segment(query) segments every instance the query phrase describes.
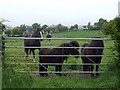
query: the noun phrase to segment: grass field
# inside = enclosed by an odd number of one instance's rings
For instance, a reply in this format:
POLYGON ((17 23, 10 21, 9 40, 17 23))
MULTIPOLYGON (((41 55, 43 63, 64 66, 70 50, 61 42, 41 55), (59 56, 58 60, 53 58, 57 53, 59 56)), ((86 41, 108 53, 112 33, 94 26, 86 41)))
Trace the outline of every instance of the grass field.
MULTIPOLYGON (((6 65, 5 67, 7 68, 3 69, 3 88, 117 88, 118 86, 118 71, 115 71, 114 70, 116 68, 111 67, 112 69, 108 66, 100 66, 99 70, 102 71, 102 69, 109 70, 113 70, 114 71, 114 73, 107 74, 109 73, 102 74, 98 77, 92 78, 89 77, 91 76, 84 74, 66 74, 68 75, 62 74, 64 75, 60 77, 53 75, 55 74, 49 74, 49 76, 47 77, 40 77, 39 74, 24 74, 16 73, 16 71, 38 71, 38 65, 35 66, 31 65, 6 65)), ((111 37, 106 37, 100 32, 102 31, 86 31, 80 30, 78 31, 66 32, 58 33, 54 33, 52 34, 53 38, 89 38, 100 37, 105 38, 109 38, 111 37)), ((5 64, 12 63, 27 63, 34 62, 31 60, 24 60, 24 57, 6 57, 5 62, 5 64)), ((15 49, 11 48, 13 49, 6 49, 6 55, 24 55, 24 49, 15 49)), ((23 40, 8 40, 6 44, 6 46, 24 46, 24 44, 23 40)), ((72 40, 52 40, 52 45, 50 46, 49 47, 55 47, 61 45, 61 44, 66 42, 70 42, 72 40)), ((69 70, 69 72, 72 68, 75 71, 82 71, 82 66, 63 66, 63 71, 69 70)), ((81 58, 77 59, 76 59, 73 57, 69 57, 67 61, 64 62, 67 63, 82 63, 81 58)), ((110 63, 115 61, 115 58, 109 57, 103 57, 102 59, 102 63, 110 63)), ((104 49, 103 54, 104 55, 111 55, 116 54, 116 52, 112 50, 106 49, 104 49)), ((114 42, 112 41, 104 41, 104 46, 107 47, 114 47, 114 42)), ((83 44, 88 43, 91 41, 89 40, 76 40, 79 42, 80 46, 80 48, 83 44)), ((47 40, 45 40, 41 42, 42 47, 47 47, 49 46, 47 44, 47 40)), ((54 67, 49 67, 49 69, 54 71, 54 67)), ((38 50, 37 50, 35 52, 38 56, 38 50)), ((40 58, 36 57, 36 60, 39 61, 39 59, 40 58)))

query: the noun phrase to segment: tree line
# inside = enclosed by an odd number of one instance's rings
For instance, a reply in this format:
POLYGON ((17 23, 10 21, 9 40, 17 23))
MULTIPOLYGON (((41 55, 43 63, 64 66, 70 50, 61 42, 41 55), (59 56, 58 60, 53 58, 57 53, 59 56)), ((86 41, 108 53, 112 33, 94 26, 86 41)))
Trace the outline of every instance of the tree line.
POLYGON ((12 37, 17 36, 24 36, 30 33, 33 33, 35 29, 36 30, 38 28, 43 28, 43 32, 46 33, 47 31, 48 30, 49 30, 53 33, 66 32, 73 31, 82 30, 80 29, 87 30, 101 30, 102 26, 104 23, 108 23, 108 21, 102 18, 100 18, 97 23, 96 21, 93 26, 92 24, 91 26, 91 22, 88 22, 88 25, 84 25, 83 27, 79 28, 78 24, 73 25, 69 27, 67 26, 61 25, 63 24, 54 25, 50 26, 46 24, 41 26, 39 23, 33 23, 31 26, 23 24, 19 26, 17 26, 13 28, 9 29, 11 28, 6 29, 5 26, 7 25, 5 25, 0 22, 0 23, 2 26, 2 30, 4 30, 5 34, 7 34, 9 36, 14 36, 12 37))
POLYGON ((53 33, 64 32, 76 30, 78 30, 78 25, 76 24, 70 27, 70 28, 67 26, 65 26, 61 24, 49 26, 46 24, 41 26, 39 23, 34 23, 30 26, 24 24, 16 27, 15 27, 12 29, 8 29, 4 31, 6 35, 7 34, 9 36, 24 36, 30 33, 33 33, 35 29, 36 30, 38 28, 42 28, 44 33, 48 32, 46 31, 49 30, 53 33))

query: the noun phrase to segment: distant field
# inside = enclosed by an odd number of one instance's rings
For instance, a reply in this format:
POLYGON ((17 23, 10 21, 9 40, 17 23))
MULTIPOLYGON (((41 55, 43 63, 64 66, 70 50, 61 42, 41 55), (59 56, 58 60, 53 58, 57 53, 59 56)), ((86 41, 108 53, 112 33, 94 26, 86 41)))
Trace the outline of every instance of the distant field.
MULTIPOLYGON (((107 37, 100 32, 102 31, 92 31, 78 30, 80 31, 65 32, 57 33, 53 33, 52 36, 54 38, 89 38, 100 37, 105 38, 109 38, 111 37, 107 37)), ((63 83, 63 87, 67 87, 69 88, 72 85, 72 87, 74 87, 72 84, 77 83, 78 81, 80 84, 79 78, 84 77, 82 76, 78 76, 81 74, 77 74, 77 78, 75 74, 75 79, 70 77, 69 77, 65 79, 65 77, 57 77, 53 78, 54 80, 51 80, 52 78, 50 80, 52 81, 49 81, 50 85, 54 88, 55 87, 59 87, 59 86, 56 86, 52 85, 54 81, 59 79, 60 81, 60 83, 58 81, 56 85, 58 85, 60 84, 60 89, 61 88, 62 88, 61 84, 63 79, 67 80, 66 82, 66 83, 65 83, 63 83), (74 81, 73 82, 73 83, 67 79, 69 78, 74 81), (66 86, 66 84, 67 83, 69 83, 68 86, 66 86)), ((16 66, 11 66, 13 67, 15 71, 38 71, 38 64, 37 66, 29 65, 14 65, 16 66)), ((7 64, 8 63, 29 63, 33 61, 31 60, 24 60, 24 57, 6 57, 5 63, 7 64)), ((55 47, 61 45, 63 43, 73 41, 71 40, 52 40, 52 45, 50 46, 47 45, 47 40, 43 40, 41 43, 41 46, 44 47, 55 47)), ((24 49, 6 49, 6 55, 24 55, 24 49)), ((7 40, 10 41, 6 43, 6 46, 24 46, 24 41, 22 40, 7 40), (9 43, 10 42, 12 43, 9 43)), ((73 58, 74 57, 69 57, 67 61, 64 62, 67 63, 82 63, 82 62, 81 58, 77 59, 73 58)), ((40 83, 38 82, 43 81, 45 85, 47 82, 48 81, 43 79, 45 78, 39 78, 41 77, 37 74, 38 75, 34 74, 32 75, 35 80, 36 83, 40 83), (37 77, 37 81, 36 79, 37 77)), ((103 57, 102 59, 102 63, 108 63, 112 62, 113 58, 111 57, 103 57)), ((116 53, 116 52, 111 50, 105 49, 104 48, 103 55, 111 55, 116 53)), ((112 41, 104 41, 104 46, 107 47, 114 47, 114 42, 112 41)), ((77 40, 79 42, 80 48, 83 44, 91 42, 89 41, 91 40, 77 40)), ((77 71, 82 71, 82 66, 72 66, 75 68, 74 71, 76 70, 77 71)), ((71 66, 63 66, 63 71, 70 70, 71 70, 71 66)), ((102 71, 102 69, 108 70, 108 66, 100 66, 100 69, 98 70, 102 71)), ((88 84, 88 86, 82 85, 84 86, 80 85, 80 87, 76 84, 75 88, 79 88, 90 87, 88 84)), ((90 82, 92 82, 92 85, 91 87, 94 87, 94 85, 95 81, 93 80, 87 80, 90 85, 91 85, 90 82)), ((39 87, 44 87, 44 85, 43 84, 39 86, 39 84, 33 85, 34 88, 39 87)), ((54 70, 54 67, 49 67, 50 70, 54 70)), ((38 50, 35 51, 36 55, 38 55, 38 50)), ((82 81, 85 85, 85 80, 81 80, 81 83, 82 81)), ((36 60, 39 61, 39 59, 40 58, 36 57, 36 60)), ((48 87, 50 87, 49 84, 48 87)), ((69 75, 70 76, 73 74, 69 75)))

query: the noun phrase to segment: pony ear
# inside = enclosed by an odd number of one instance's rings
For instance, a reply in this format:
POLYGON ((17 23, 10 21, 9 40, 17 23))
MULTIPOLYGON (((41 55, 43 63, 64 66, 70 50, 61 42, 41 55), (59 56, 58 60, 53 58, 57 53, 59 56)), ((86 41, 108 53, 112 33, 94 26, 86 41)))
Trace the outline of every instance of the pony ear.
POLYGON ((79 47, 79 43, 77 41, 73 41, 68 44, 72 45, 74 47, 79 47))
MULTIPOLYGON (((79 43, 77 41, 73 41, 69 43, 72 47, 79 47, 79 43)), ((75 48, 78 50, 80 48, 75 48)))

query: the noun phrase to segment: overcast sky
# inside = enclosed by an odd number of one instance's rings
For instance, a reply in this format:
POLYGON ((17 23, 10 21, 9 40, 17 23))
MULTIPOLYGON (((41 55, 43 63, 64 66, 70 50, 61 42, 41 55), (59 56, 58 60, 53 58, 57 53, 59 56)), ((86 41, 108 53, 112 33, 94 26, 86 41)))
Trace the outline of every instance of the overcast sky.
POLYGON ((55 24, 55 25, 60 23, 68 26, 76 24, 81 25, 87 25, 89 21, 90 22, 93 24, 93 23, 98 21, 99 18, 103 18, 109 20, 107 21, 114 19, 118 14, 118 1, 120 1, 120 0, 0 0, 0 18, 3 18, 12 22, 8 22, 5 24, 15 26, 23 24, 30 25, 37 22, 38 23, 42 25, 45 24, 51 25, 55 24))

